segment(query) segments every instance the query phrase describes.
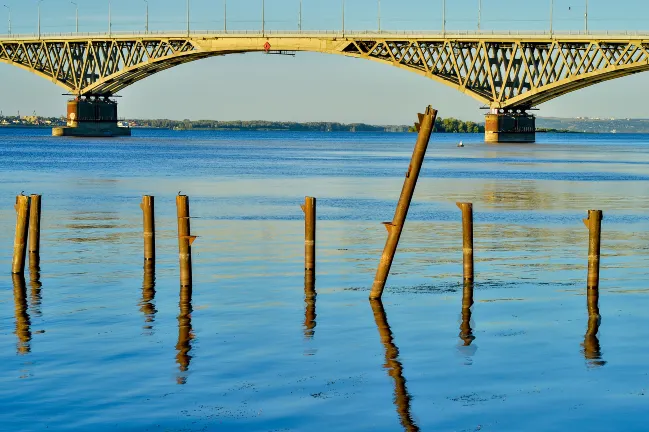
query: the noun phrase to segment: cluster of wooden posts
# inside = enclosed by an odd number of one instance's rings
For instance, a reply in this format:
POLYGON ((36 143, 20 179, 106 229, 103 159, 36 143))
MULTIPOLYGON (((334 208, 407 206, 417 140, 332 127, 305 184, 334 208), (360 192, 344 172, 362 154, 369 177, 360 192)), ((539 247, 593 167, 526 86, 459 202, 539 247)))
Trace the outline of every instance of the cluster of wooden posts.
POLYGON ((22 194, 16 197, 15 209, 17 213, 17 217, 12 264, 12 274, 17 275, 24 275, 27 251, 29 249, 30 266, 38 267, 40 259, 40 236, 41 214, 41 195, 36 195, 26 196, 22 194))
MULTIPOLYGON (((370 295, 370 302, 385 351, 386 361, 394 372, 396 402, 403 425, 415 425, 409 415, 410 397, 407 391, 398 354, 381 300, 383 293, 404 226, 431 135, 437 112, 429 106, 424 114, 419 114, 419 121, 416 125, 419 134, 393 220, 384 224, 388 232, 388 238, 380 260, 370 295)), ((16 197, 16 207, 17 217, 12 268, 16 297, 17 331, 21 344, 19 352, 28 352, 29 330, 29 319, 26 312, 24 272, 27 252, 29 252, 30 269, 36 269, 34 274, 38 276, 40 256, 41 195, 26 196, 22 194, 16 197)), ((197 236, 191 236, 189 198, 179 194, 176 198, 180 275, 180 299, 179 332, 177 361, 182 373, 188 370, 191 357, 188 353, 191 349, 192 245, 197 236)), ((587 301, 589 315, 588 328, 584 342, 584 353, 589 360, 598 360, 600 353, 597 335, 599 324, 599 278, 602 211, 590 210, 585 223, 589 230, 587 301)), ((313 197, 306 197, 302 210, 305 216, 305 327, 305 335, 312 336, 315 328, 316 274, 316 244, 317 200, 313 197)), ((459 336, 469 346, 474 339, 470 325, 475 276, 474 269, 473 203, 457 203, 462 213, 463 249, 463 272, 464 286, 462 302, 462 321, 459 336)), ((142 198, 144 251, 144 280, 143 303, 150 302, 155 294, 153 286, 156 253, 155 230, 155 198, 147 195, 142 198)), ((186 378, 179 375, 178 382, 182 384, 186 378)))
MULTIPOLYGON (((416 125, 418 136, 393 220, 384 224, 388 232, 388 238, 377 271, 370 295, 370 300, 380 300, 384 290, 415 190, 437 115, 437 111, 428 106, 424 114, 420 114, 416 125)), ((12 269, 13 274, 24 274, 28 238, 29 244, 30 262, 36 261, 38 266, 40 247, 41 195, 25 196, 21 194, 16 199, 17 218, 12 269)), ((598 210, 591 210, 585 222, 590 232, 588 270, 588 311, 594 315, 599 315, 598 302, 600 243, 602 212, 598 210)), ((191 247, 197 236, 191 236, 190 222, 189 199, 186 195, 177 195, 176 200, 178 224, 178 238, 181 287, 192 287, 192 264, 191 247)), ((315 296, 316 252, 316 198, 307 197, 302 208, 305 214, 305 279, 308 292, 315 296)), ((463 238, 463 254, 464 280, 472 285, 474 278, 473 232, 473 205, 469 203, 456 203, 462 212, 463 238)), ((143 212, 144 236, 144 262, 155 262, 155 233, 154 196, 143 196, 141 206, 143 212)), ((465 303, 472 304, 472 290, 464 290, 471 300, 465 303)))

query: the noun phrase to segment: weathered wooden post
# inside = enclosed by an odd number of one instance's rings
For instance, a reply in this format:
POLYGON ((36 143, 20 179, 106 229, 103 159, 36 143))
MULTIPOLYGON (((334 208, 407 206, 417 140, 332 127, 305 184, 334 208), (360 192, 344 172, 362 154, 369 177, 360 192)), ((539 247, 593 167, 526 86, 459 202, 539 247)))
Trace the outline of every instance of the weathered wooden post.
POLYGON ((12 274, 24 274, 27 245, 29 225, 30 202, 30 198, 21 194, 16 197, 16 203, 15 207, 17 215, 13 257, 12 266, 12 274))
POLYGON ((595 314, 599 316, 599 309, 598 305, 599 293, 600 260, 601 242, 601 223, 603 219, 603 212, 600 210, 588 210, 588 218, 583 221, 589 230, 588 272, 587 283, 587 296, 589 315, 595 314))
POLYGON ((181 287, 190 287, 192 284, 192 267, 191 246, 196 238, 190 235, 190 223, 189 200, 186 195, 178 195, 176 199, 177 206, 178 228, 179 255, 180 267, 180 277, 181 287))
POLYGON ((144 261, 155 261, 155 228, 154 205, 154 197, 152 196, 144 195, 140 206, 143 212, 143 226, 144 248, 144 261))
POLYGON ((473 207, 472 203, 459 203, 458 201, 457 206, 461 209, 462 213, 463 241, 463 275, 465 281, 474 281, 474 263, 473 232, 473 207))
POLYGON ((40 258, 40 245, 41 213, 41 195, 32 194, 30 200, 30 211, 29 234, 29 249, 30 267, 39 266, 40 258))
POLYGON ((315 283, 316 261, 316 220, 317 200, 313 197, 305 197, 305 204, 300 207, 305 215, 305 305, 306 303, 304 330, 305 336, 310 338, 314 336, 316 323, 315 321, 316 317, 315 307, 316 297, 315 283))
POLYGON ((316 252, 315 248, 316 238, 316 198, 312 197, 305 197, 305 204, 301 206, 302 209, 305 214, 305 271, 312 271, 315 278, 316 261, 316 252))
POLYGON ((388 238, 379 264, 369 299, 381 299, 390 270, 404 226, 420 172, 428 145, 433 129, 437 115, 437 111, 433 109, 430 105, 426 110, 425 114, 419 114, 419 123, 415 123, 419 134, 413 153, 410 165, 407 171, 403 187, 395 213, 393 221, 385 224, 388 234, 388 238))

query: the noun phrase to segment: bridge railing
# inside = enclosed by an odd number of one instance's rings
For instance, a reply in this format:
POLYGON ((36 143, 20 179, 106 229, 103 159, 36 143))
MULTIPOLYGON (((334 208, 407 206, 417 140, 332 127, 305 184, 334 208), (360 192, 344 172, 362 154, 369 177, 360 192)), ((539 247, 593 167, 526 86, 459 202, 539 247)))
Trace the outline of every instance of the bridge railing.
POLYGON ((0 35, 0 39, 7 40, 69 39, 92 38, 125 38, 187 37, 214 36, 223 37, 239 37, 247 35, 257 37, 275 36, 292 37, 307 37, 311 36, 320 37, 345 37, 368 36, 384 38, 391 38, 397 36, 432 38, 443 38, 492 37, 496 38, 527 37, 535 37, 562 38, 568 36, 584 37, 585 38, 601 36, 609 38, 627 38, 632 37, 649 38, 649 32, 625 31, 564 31, 560 32, 534 31, 440 31, 377 31, 367 30, 363 31, 319 30, 312 31, 278 30, 267 30, 263 32, 259 30, 229 30, 225 32, 221 30, 203 30, 187 31, 181 30, 177 31, 131 31, 99 32, 74 32, 44 33, 40 35, 34 33, 22 34, 10 34, 0 35))

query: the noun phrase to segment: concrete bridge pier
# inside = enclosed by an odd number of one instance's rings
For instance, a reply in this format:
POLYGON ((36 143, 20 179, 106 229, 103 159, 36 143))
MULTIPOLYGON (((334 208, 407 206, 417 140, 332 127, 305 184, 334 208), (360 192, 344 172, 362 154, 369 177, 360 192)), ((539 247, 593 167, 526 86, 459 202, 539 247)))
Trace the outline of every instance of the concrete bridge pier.
POLYGON ((111 99, 107 96, 80 96, 68 101, 67 106, 67 126, 53 128, 52 135, 57 136, 96 137, 106 137, 131 136, 131 130, 127 127, 120 127, 118 124, 117 107, 117 102, 111 99))
POLYGON ((489 113, 485 115, 485 142, 490 143, 534 143, 536 127, 535 124, 536 119, 534 115, 528 113, 523 109, 507 109, 507 110, 492 108, 489 113))

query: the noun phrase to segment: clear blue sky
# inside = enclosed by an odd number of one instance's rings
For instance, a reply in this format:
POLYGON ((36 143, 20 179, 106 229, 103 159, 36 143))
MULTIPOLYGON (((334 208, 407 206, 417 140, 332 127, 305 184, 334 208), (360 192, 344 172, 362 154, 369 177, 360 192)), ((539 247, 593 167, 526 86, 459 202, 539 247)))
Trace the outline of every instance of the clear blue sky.
MULTIPOLYGON (((237 119, 360 121, 374 123, 410 123, 414 113, 433 103, 442 116, 481 120, 480 104, 469 97, 418 75, 377 63, 328 55, 304 53, 295 57, 269 56, 258 54, 234 55, 200 61, 168 70, 129 87, 121 93, 120 116, 143 118, 237 119)), ((557 99, 541 106, 541 116, 649 117, 645 101, 649 95, 649 72, 601 84, 557 99)), ((4 85, 0 89, 0 108, 6 114, 15 112, 60 115, 64 112, 66 98, 61 95, 61 88, 48 81, 9 65, 0 64, 4 85)), ((550 0, 482 0, 482 27, 486 30, 545 30, 549 27, 550 0)), ((632 30, 649 32, 649 0, 589 0, 590 29, 595 30, 632 30)), ((435 30, 441 28, 442 0, 381 0, 383 30, 435 30)), ((303 30, 339 29, 341 25, 341 0, 303 0, 303 30)), ((185 0, 149 0, 150 30, 179 30, 185 27, 185 0)), ((67 0, 44 0, 41 5, 43 33, 74 31, 74 6, 67 0)), ((144 0, 112 0, 114 31, 143 30, 145 18, 144 0)), ((253 30, 261 27, 261 0, 228 0, 228 28, 253 30)), ((217 30, 223 27, 223 0, 191 0, 191 26, 197 30, 217 30)), ((299 0, 266 0, 266 29, 296 29, 299 0)), ((346 0, 346 28, 354 30, 375 29, 377 24, 377 0, 346 0)), ((447 29, 472 30, 477 27, 478 0, 447 0, 447 29)), ((585 0, 555 0, 555 30, 583 30, 585 0)), ((108 0, 79 0, 80 31, 107 31, 108 0)), ((32 33, 36 31, 37 13, 36 0, 4 0, 12 8, 13 33, 32 33)), ((7 9, 0 10, 0 29, 6 23, 7 9)))

